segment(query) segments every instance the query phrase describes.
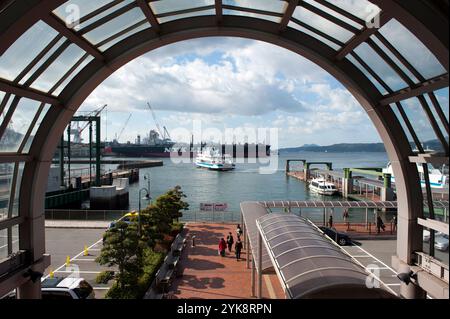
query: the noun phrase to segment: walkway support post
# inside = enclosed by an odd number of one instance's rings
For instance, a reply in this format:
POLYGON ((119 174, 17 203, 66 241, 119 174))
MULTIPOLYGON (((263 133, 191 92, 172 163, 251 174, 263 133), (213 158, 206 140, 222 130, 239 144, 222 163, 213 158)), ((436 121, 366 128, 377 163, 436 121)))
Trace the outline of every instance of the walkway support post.
POLYGON ((262 299, 262 244, 262 237, 260 233, 258 231, 258 265, 257 269, 258 275, 258 285, 257 287, 258 289, 257 293, 257 297, 258 299, 262 299))
POLYGON ((254 258, 252 258, 252 262, 251 279, 251 296, 254 297, 255 297, 256 293, 255 292, 255 267, 256 267, 255 263, 254 258))
POLYGON ((353 187, 353 182, 352 173, 350 169, 351 168, 344 168, 344 175, 342 189, 343 197, 346 198, 352 193, 353 187))
POLYGON ((249 269, 250 267, 250 259, 251 253, 250 255, 249 239, 248 234, 246 231, 244 235, 245 236, 244 238, 246 253, 246 268, 249 269))

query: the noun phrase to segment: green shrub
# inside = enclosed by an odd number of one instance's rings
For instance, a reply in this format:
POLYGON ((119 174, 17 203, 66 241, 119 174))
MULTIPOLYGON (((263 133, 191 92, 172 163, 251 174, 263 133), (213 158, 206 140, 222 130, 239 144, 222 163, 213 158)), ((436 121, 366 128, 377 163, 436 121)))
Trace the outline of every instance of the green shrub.
POLYGON ((108 282, 114 278, 114 271, 110 271, 106 270, 108 271, 103 271, 96 276, 95 282, 98 284, 107 284, 108 282))

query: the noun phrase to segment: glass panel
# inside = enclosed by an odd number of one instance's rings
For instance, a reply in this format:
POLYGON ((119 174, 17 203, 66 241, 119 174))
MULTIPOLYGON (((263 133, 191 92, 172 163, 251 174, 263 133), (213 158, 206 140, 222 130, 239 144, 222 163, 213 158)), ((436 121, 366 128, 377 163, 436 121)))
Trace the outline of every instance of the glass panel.
POLYGON ((233 10, 225 9, 223 12, 224 15, 235 15, 251 17, 262 19, 264 20, 268 20, 276 23, 280 23, 281 19, 281 17, 277 17, 266 15, 253 13, 235 10, 233 10))
POLYGON ((325 0, 328 2, 344 10, 365 21, 369 21, 379 14, 381 10, 379 7, 366 0, 325 0))
POLYGON ((16 183, 14 200, 12 208, 12 217, 15 217, 19 215, 19 207, 20 189, 22 180, 24 165, 22 162, 17 164, 18 165, 17 178, 16 183))
POLYGON ((8 218, 8 213, 10 198, 10 194, 11 188, 13 181, 14 163, 0 163, 0 221, 8 218))
POLYGON ((39 102, 24 98, 22 98, 19 102, 12 116, 9 127, 7 128, 5 133, 0 139, 0 150, 3 152, 17 152, 18 149, 26 133, 29 128, 30 124, 38 110, 40 102, 39 102))
POLYGON ((155 14, 158 14, 170 12, 182 10, 195 8, 205 6, 212 5, 216 4, 214 0, 165 0, 163 1, 159 1, 151 2, 150 4, 155 14))
POLYGON ((126 6, 135 1, 133 0, 125 0, 105 10, 91 18, 87 20, 80 23, 79 27, 81 30, 86 27, 97 21, 126 6))
POLYGON ((434 56, 423 43, 419 40, 406 28, 402 24, 393 18, 387 24, 382 27, 379 31, 416 69, 420 73, 426 78, 431 78, 446 73, 446 71, 434 56))
MULTIPOLYGON (((438 124, 440 130, 448 142, 449 138, 448 134, 445 128, 436 111, 436 109, 432 103, 431 100, 428 95, 424 95, 426 101, 429 106, 434 118, 438 124)), ((446 110, 444 111, 443 109, 444 115, 446 112, 448 117, 448 105, 446 105, 445 108, 446 110)), ((441 107, 442 109, 442 104, 441 107)))
POLYGON ((407 139, 412 147, 411 150, 414 148, 415 150, 418 146, 415 143, 413 138, 405 123, 401 115, 397 106, 398 105, 392 104, 391 103, 391 108, 395 115, 396 115, 397 119, 401 125, 405 134, 407 138, 407 139))
POLYGON ((350 25, 356 28, 361 29, 363 28, 363 26, 344 16, 335 11, 330 9, 323 5, 313 0, 303 0, 303 1, 312 5, 324 12, 325 12, 333 16, 350 25))
POLYGON ((286 10, 287 6, 287 2, 278 0, 223 0, 223 4, 249 8, 280 13, 282 13, 286 10))
POLYGON ((41 67, 43 63, 45 63, 52 54, 67 40, 64 36, 43 56, 40 60, 21 80, 19 82, 22 86, 35 72, 35 71, 41 67))
POLYGON ((417 98, 411 98, 402 102, 403 108, 405 112, 408 119, 413 127, 416 134, 419 140, 423 145, 425 149, 428 147, 427 143, 436 140, 436 137, 426 115, 426 114, 417 98))
POLYGON ((22 153, 28 153, 35 135, 46 114, 47 114, 47 112, 50 107, 50 105, 46 104, 43 108, 32 130, 28 139, 23 148, 22 153))
POLYGON ((74 71, 58 88, 56 88, 54 92, 51 93, 57 96, 61 93, 61 92, 66 86, 82 69, 90 62, 94 59, 93 56, 89 55, 74 71))
MULTIPOLYGON (((0 115, 0 125, 3 124, 4 119, 14 98, 14 97, 15 96, 11 95, 8 100, 7 100, 4 108, 0 115)), ((2 151, 1 147, 1 143, 0 146, 0 151, 2 151)))
POLYGON ((130 36, 143 30, 151 27, 147 20, 144 20, 141 25, 114 39, 99 47, 99 50, 103 52, 114 45, 130 36))
POLYGON ((201 16, 208 15, 215 15, 215 10, 213 9, 206 9, 208 10, 204 10, 193 12, 180 14, 171 16, 163 17, 158 18, 158 22, 161 23, 163 23, 175 20, 180 19, 191 17, 201 16))
POLYGON ((316 29, 325 33, 344 43, 351 39, 354 35, 353 33, 314 13, 302 7, 297 7, 294 12, 293 17, 315 28, 316 29))
POLYGON ((56 31, 51 28, 46 24, 40 21, 39 21, 22 35, 14 44, 13 43, 4 54, 0 56, 0 77, 10 80, 14 80, 20 73, 51 41, 57 34, 56 31))
POLYGON ((7 229, 4 229, 0 230, 0 261, 8 257, 8 252, 7 229))
POLYGON ((317 39, 336 50, 337 51, 342 47, 333 42, 309 30, 291 21, 291 22, 288 23, 288 27, 291 27, 307 34, 317 39))
POLYGON ((16 225, 12 227, 12 253, 15 253, 19 251, 19 227, 20 226, 16 225))
POLYGON ((36 80, 31 86, 32 87, 46 92, 50 90, 77 61, 85 54, 85 51, 80 48, 75 44, 71 44, 64 51, 36 80))
POLYGON ((364 61, 392 90, 396 91, 401 89, 407 87, 407 85, 398 75, 367 43, 362 43, 353 51, 364 61))
POLYGON ((434 92, 437 99, 445 115, 447 122, 449 121, 449 87, 448 87, 441 89, 434 92))
POLYGON ((347 55, 346 58, 356 66, 376 87, 380 93, 384 95, 388 94, 387 90, 367 71, 351 54, 347 55))
POLYGON ((113 1, 110 0, 98 0, 94 1, 90 0, 69 0, 55 10, 53 12, 68 24, 72 24, 77 18, 81 18, 87 15, 105 5, 113 1))
POLYGON ((140 8, 135 8, 113 19, 91 31, 83 35, 87 39, 92 43, 96 44, 131 26, 137 22, 146 19, 140 8))
POLYGON ((382 42, 374 35, 370 37, 377 46, 381 48, 384 53, 389 56, 396 65, 400 67, 400 68, 413 82, 418 83, 420 82, 408 69, 382 42))

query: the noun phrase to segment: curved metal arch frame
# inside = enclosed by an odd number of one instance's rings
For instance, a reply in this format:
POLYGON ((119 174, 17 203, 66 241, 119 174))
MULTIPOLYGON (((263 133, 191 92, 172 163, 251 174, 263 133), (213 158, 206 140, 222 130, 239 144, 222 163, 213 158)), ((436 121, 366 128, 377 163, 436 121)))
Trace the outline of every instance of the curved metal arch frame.
MULTIPOLYGON (((185 19, 158 25, 158 35, 152 30, 140 33, 125 40, 105 52, 105 61, 94 60, 78 75, 73 79, 58 99, 48 99, 52 102, 58 101, 49 111, 43 122, 54 124, 41 126, 30 150, 22 177, 32 182, 20 187, 20 218, 27 222, 21 225, 21 233, 25 234, 20 241, 20 248, 31 250, 32 260, 37 260, 44 252, 43 244, 35 246, 36 241, 43 241, 42 227, 43 227, 42 203, 45 181, 50 165, 49 154, 57 147, 53 137, 59 134, 61 123, 67 123, 90 90, 98 85, 117 69, 130 60, 144 53, 161 46, 188 39, 207 36, 236 36, 265 41, 285 48, 302 55, 319 65, 336 77, 350 91, 366 110, 382 138, 393 164, 393 168, 398 180, 398 195, 402 200, 399 206, 399 233, 408 244, 397 248, 397 253, 401 260, 410 264, 413 250, 419 247, 417 217, 422 215, 421 199, 423 195, 417 186, 418 178, 417 170, 408 160, 409 148, 403 131, 395 116, 389 108, 380 106, 380 94, 361 72, 345 60, 335 60, 335 51, 329 49, 320 42, 305 35, 295 37, 292 32, 299 33, 288 28, 280 34, 274 27, 267 27, 272 22, 260 21, 254 22, 243 21, 256 19, 240 17, 225 17, 221 15, 219 20, 216 16, 185 19), (196 26, 192 21, 209 19, 208 25, 196 26), (176 27, 186 21, 189 21, 186 33, 176 27), (304 43, 299 44, 298 39, 307 39, 304 43), (159 44, 150 43, 157 37, 159 44), (89 85, 79 85, 84 79, 89 85), (232 25, 240 20, 245 23, 232 25)), ((418 0, 411 6, 406 6, 404 0, 389 1, 385 0, 370 0, 391 16, 396 18, 412 32, 433 52, 448 72, 448 22, 427 15, 425 1, 418 0)), ((66 1, 62 0, 32 0, 25 3, 12 2, 8 9, 0 31, 2 36, 1 53, 38 20, 66 1)))
MULTIPOLYGON (((212 36, 223 36, 240 37, 263 41, 285 48, 303 56, 323 68, 336 78, 348 89, 364 108, 380 134, 392 163, 398 185, 398 197, 406 199, 399 204, 400 210, 404 212, 403 217, 408 223, 423 214, 418 199, 422 197, 421 190, 417 187, 419 179, 417 171, 409 161, 410 147, 399 123, 391 109, 378 104, 382 97, 373 84, 350 62, 345 60, 339 61, 334 60, 335 51, 310 36, 289 28, 280 34, 276 23, 246 17, 224 16, 221 24, 218 28, 214 16, 203 16, 172 21, 161 25, 159 35, 150 30, 145 30, 135 34, 113 46, 104 53, 105 61, 93 60, 69 83, 59 96, 60 106, 53 106, 48 112, 44 120, 45 125, 41 125, 29 151, 35 160, 25 165, 24 174, 32 183, 22 185, 21 194, 29 194, 22 197, 21 213, 36 216, 33 211, 43 212, 42 201, 45 191, 43 186, 47 177, 53 152, 65 127, 81 104, 93 90, 116 70, 132 60, 154 49, 173 43, 190 39, 212 36)), ((400 252, 402 259, 411 261, 412 255, 407 252, 400 252)), ((37 217, 43 214, 37 212, 37 217)), ((402 227, 399 221, 399 229, 402 227)), ((417 239, 417 249, 419 244, 417 239)))

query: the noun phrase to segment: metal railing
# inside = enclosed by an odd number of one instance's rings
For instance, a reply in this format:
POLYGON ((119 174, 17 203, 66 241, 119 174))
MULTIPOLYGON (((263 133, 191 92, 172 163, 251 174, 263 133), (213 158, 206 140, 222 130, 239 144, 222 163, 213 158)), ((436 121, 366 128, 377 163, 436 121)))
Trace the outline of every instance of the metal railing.
POLYGON ((119 218, 130 211, 126 210, 96 210, 64 209, 45 209, 45 218, 49 220, 82 220, 105 221, 110 221, 115 220, 119 218))
POLYGON ((219 211, 183 211, 183 217, 180 218, 180 221, 185 222, 202 222, 223 223, 239 223, 241 219, 241 212, 219 211))

